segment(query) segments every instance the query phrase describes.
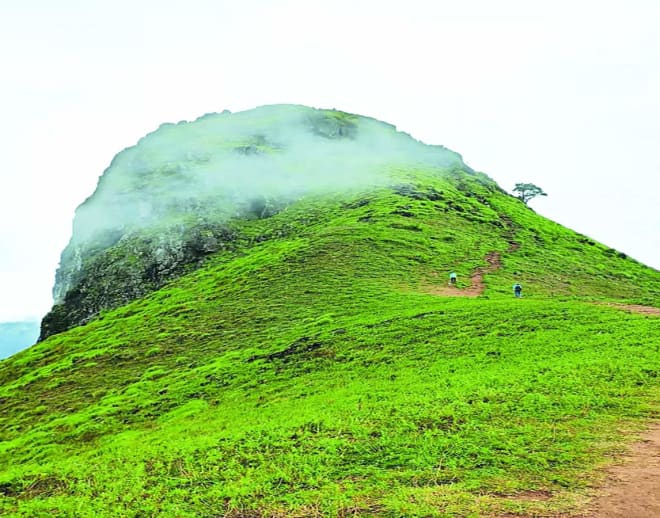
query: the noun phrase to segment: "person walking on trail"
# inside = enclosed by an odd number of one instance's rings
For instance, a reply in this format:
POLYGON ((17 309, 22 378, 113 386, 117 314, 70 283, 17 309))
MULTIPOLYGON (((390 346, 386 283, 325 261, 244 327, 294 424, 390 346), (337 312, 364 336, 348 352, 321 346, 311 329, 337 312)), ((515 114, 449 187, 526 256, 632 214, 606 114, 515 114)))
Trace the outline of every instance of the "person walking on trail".
POLYGON ((456 285, 457 281, 457 275, 455 272, 451 272, 449 275, 449 284, 452 285, 456 285))
POLYGON ((513 286, 513 288, 514 294, 516 298, 521 298, 522 287, 521 284, 517 283, 516 282, 513 286))

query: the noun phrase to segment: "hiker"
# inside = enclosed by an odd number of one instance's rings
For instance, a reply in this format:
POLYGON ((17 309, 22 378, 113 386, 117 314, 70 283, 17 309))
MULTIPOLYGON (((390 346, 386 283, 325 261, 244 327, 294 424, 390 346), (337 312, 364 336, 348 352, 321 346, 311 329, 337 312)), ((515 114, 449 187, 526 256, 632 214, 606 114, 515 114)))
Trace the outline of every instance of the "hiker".
POLYGON ((517 283, 516 282, 513 286, 513 288, 514 294, 516 298, 520 298, 521 296, 522 288, 521 284, 517 283))
POLYGON ((449 284, 452 285, 456 285, 457 281, 457 275, 455 272, 451 272, 449 275, 449 284))

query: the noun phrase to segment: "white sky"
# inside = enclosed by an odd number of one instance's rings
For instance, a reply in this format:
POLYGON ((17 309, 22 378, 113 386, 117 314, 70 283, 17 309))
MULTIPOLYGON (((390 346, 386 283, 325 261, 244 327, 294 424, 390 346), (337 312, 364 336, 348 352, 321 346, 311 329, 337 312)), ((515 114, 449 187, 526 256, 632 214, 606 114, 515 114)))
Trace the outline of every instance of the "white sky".
POLYGON ((285 102, 350 111, 387 121, 425 142, 444 145, 462 154, 469 165, 488 174, 510 191, 515 182, 536 182, 550 195, 531 203, 540 213, 660 269, 660 2, 656 0, 579 0, 544 2, 504 0, 315 1, 311 0, 0 0, 0 322, 42 316, 51 306, 50 294, 60 253, 69 239, 74 208, 93 192, 98 178, 115 154, 164 122, 188 121, 210 111, 249 109, 260 105, 285 102))

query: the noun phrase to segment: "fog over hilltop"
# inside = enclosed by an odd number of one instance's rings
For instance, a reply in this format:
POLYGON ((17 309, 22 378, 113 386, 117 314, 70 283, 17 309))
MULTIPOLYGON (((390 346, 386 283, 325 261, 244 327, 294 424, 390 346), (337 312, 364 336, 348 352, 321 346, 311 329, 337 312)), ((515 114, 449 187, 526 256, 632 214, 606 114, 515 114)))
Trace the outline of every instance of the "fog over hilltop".
POLYGON ((95 193, 76 212, 72 243, 82 243, 107 230, 164 223, 163 218, 173 215, 171 211, 200 211, 206 203, 212 207, 216 219, 222 214, 227 218, 237 215, 243 206, 258 197, 281 200, 289 200, 308 193, 384 184, 388 178, 388 171, 399 166, 464 167, 460 156, 441 146, 428 146, 397 130, 394 126, 368 118, 332 110, 320 110, 294 105, 272 105, 234 114, 228 112, 208 114, 194 121, 160 125, 158 130, 141 139, 138 144, 118 154, 101 178, 95 193))
POLYGON ((76 211, 71 239, 62 254, 53 292, 55 306, 42 323, 41 338, 87 321, 102 309, 115 307, 141 296, 181 273, 183 267, 227 246, 236 238, 227 224, 233 218, 261 218, 273 215, 304 196, 373 188, 393 184, 398 174, 418 168, 443 173, 454 168, 472 172, 463 162, 461 156, 441 146, 426 145, 386 123, 370 118, 334 110, 321 110, 298 105, 270 105, 234 114, 227 111, 205 115, 194 121, 164 124, 131 147, 119 153, 102 175, 95 191, 76 211))

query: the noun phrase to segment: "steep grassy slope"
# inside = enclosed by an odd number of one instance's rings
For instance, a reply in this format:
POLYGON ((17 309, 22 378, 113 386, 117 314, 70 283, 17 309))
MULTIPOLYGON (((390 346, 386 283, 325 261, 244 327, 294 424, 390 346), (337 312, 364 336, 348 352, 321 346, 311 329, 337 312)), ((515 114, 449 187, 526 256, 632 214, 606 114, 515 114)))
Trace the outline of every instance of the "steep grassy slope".
POLYGON ((647 304, 659 300, 660 274, 537 215, 481 177, 455 172, 442 177, 418 170, 399 174, 391 188, 303 200, 271 218, 232 222, 237 237, 233 248, 210 257, 203 267, 140 300, 104 314, 87 325, 56 335, 0 364, 0 511, 11 516, 432 516, 572 510, 581 503, 602 457, 620 445, 622 430, 635 429, 657 414, 660 319, 610 308, 596 302, 619 300, 647 304), (501 253, 501 267, 485 277, 487 289, 481 298, 439 297, 428 292, 445 285, 450 269, 459 273, 459 290, 493 250, 501 253), (523 283, 525 299, 513 299, 510 292, 514 279, 523 283))

